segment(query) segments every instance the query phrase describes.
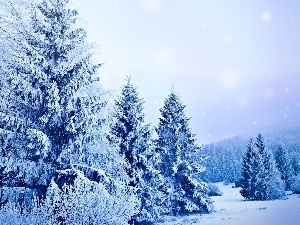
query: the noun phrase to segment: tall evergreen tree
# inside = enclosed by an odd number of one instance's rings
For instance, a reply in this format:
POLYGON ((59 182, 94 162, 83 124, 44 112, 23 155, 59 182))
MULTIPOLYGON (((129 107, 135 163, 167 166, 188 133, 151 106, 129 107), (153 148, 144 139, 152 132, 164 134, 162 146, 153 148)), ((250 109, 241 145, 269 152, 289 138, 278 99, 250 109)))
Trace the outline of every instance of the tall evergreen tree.
POLYGON ((196 143, 195 135, 191 133, 189 126, 189 119, 185 115, 185 107, 178 96, 172 88, 171 92, 165 101, 163 108, 160 109, 161 115, 158 126, 156 130, 158 137, 156 141, 156 150, 160 156, 160 162, 158 162, 158 168, 166 180, 170 187, 167 192, 168 200, 167 202, 170 214, 176 214, 182 212, 201 212, 205 213, 211 211, 213 207, 211 201, 208 197, 208 193, 207 184, 196 178, 196 174, 203 171, 204 169, 198 162, 202 160, 196 160, 196 155, 200 148, 196 143))
MULTIPOLYGON (((29 196, 20 196, 15 198, 21 201, 38 196, 44 196, 48 187, 54 184, 50 180, 62 181, 61 185, 70 178, 61 179, 72 170, 77 177, 82 177, 82 169, 89 178, 98 182, 102 179, 108 186, 113 180, 120 185, 115 185, 114 191, 124 186, 123 180, 126 180, 125 162, 108 140, 106 134, 109 128, 110 118, 108 103, 108 96, 100 85, 97 70, 100 65, 93 62, 93 45, 88 43, 86 31, 79 24, 78 11, 69 8, 69 0, 16 0, 6 1, 2 0, 1 4, 2 8, 1 12, 0 47, 1 54, 0 61, 2 87, 0 91, 2 102, 0 110, 0 136, 7 143, 12 143, 12 147, 2 150, 1 167, 1 179, 2 189, 1 202, 9 201, 9 191, 21 195, 28 192, 29 196), (19 191, 21 187, 27 191, 19 191), (62 175, 57 174, 63 169, 62 175), (93 174, 90 170, 94 170, 93 174)), ((123 200, 134 193, 128 189, 127 195, 123 200)), ((104 186, 109 190, 113 187, 104 186)), ((135 207, 129 204, 129 208, 135 207)))
POLYGON ((114 117, 116 118, 116 122, 111 126, 111 133, 110 138, 112 142, 118 145, 119 153, 128 161, 128 165, 127 172, 131 180, 129 184, 135 187, 140 181, 139 172, 145 169, 146 158, 145 158, 149 151, 151 137, 150 128, 149 124, 146 124, 144 120, 143 105, 144 104, 143 100, 139 98, 138 93, 136 88, 134 88, 130 82, 130 78, 128 78, 125 85, 122 88, 121 94, 115 102, 116 110, 114 117))
POLYGON ((151 132, 149 124, 145 123, 143 110, 144 108, 144 101, 139 96, 138 91, 131 83, 130 76, 126 81, 122 88, 121 93, 115 103, 115 123, 112 124, 109 137, 111 142, 117 145, 120 155, 126 159, 128 163, 127 168, 127 173, 130 178, 129 185, 138 189, 138 196, 141 203, 140 213, 132 219, 136 221, 152 221, 158 218, 160 214, 159 204, 162 201, 158 199, 159 197, 158 182, 161 181, 161 176, 157 170, 154 167, 153 157, 151 139, 151 132))
POLYGON ((294 176, 293 171, 294 173, 291 161, 290 156, 286 148, 282 143, 278 148, 275 153, 275 158, 277 167, 281 174, 281 179, 285 182, 285 186, 286 190, 289 190, 291 182, 292 182, 294 176))

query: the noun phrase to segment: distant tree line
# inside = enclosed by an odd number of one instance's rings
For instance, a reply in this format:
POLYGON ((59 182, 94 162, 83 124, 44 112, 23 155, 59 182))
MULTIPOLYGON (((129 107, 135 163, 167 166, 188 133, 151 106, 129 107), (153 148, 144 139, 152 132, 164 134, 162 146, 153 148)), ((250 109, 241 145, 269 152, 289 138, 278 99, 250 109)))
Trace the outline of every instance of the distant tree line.
MULTIPOLYGON (((232 138, 209 144, 203 146, 201 152, 209 158, 202 163, 207 169, 199 175, 203 181, 210 182, 219 182, 224 181, 227 183, 235 182, 240 183, 243 158, 247 150, 247 144, 249 141, 248 137, 237 136, 237 137, 232 138)), ((296 177, 300 172, 300 143, 298 137, 300 134, 300 128, 285 128, 274 132, 266 133, 265 135, 265 143, 275 156, 276 164, 279 168, 281 158, 276 156, 278 151, 283 148, 285 153, 287 153, 289 160, 289 167, 291 167, 292 172, 296 177)))
POLYGON ((298 128, 282 129, 287 133, 282 133, 281 138, 283 137, 286 141, 287 146, 281 143, 275 137, 278 135, 270 134, 266 136, 270 139, 266 141, 260 133, 254 142, 252 138, 246 145, 247 138, 243 137, 237 137, 203 146, 202 154, 206 154, 208 158, 204 163, 207 170, 200 174, 201 179, 207 182, 218 182, 223 181, 227 183, 235 182, 234 186, 242 186, 241 194, 247 199, 252 200, 264 200, 280 198, 289 190, 295 193, 300 193, 300 146, 295 138, 300 133, 298 128), (273 151, 269 146, 272 146, 273 151))

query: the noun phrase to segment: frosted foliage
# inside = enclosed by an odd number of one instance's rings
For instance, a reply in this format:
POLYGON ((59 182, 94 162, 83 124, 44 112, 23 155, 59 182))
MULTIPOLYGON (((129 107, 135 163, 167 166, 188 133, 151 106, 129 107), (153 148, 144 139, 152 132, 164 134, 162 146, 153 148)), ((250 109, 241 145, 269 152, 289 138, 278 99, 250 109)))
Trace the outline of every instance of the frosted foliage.
POLYGON ((122 186, 117 186, 118 190, 115 195, 110 195, 103 185, 91 181, 82 176, 75 179, 73 186, 64 186, 61 191, 53 181, 51 185, 48 189, 46 199, 42 201, 36 201, 33 207, 30 211, 22 209, 24 213, 20 214, 20 207, 16 206, 12 204, 8 204, 0 210, 0 218, 3 225, 18 224, 28 224, 37 225, 44 224, 55 225, 53 224, 67 225, 92 224, 90 225, 109 224, 126 224, 132 214, 136 213, 138 204, 138 200, 134 197, 124 198, 124 196, 129 196, 126 192, 133 192, 128 187, 122 186))
MULTIPOLYGON (((18 132, 15 136, 19 144, 13 147, 22 149, 25 142, 29 150, 36 150, 34 154, 39 155, 49 162, 58 161, 62 167, 70 163, 82 163, 91 166, 100 165, 107 168, 107 172, 117 174, 112 168, 116 165, 124 165, 122 158, 118 156, 116 151, 112 149, 106 137, 110 121, 109 94, 105 92, 99 83, 96 71, 99 66, 92 61, 93 46, 86 41, 86 33, 79 25, 77 11, 68 8, 68 0, 59 0, 21 1, 2 1, 3 10, 1 12, 1 49, 8 54, 1 58, 1 76, 6 79, 1 81, 5 87, 1 90, 0 94, 7 108, 1 108, 0 116, 4 119, 1 128, 8 132, 18 132), (33 130, 37 136, 34 139, 33 130)), ((122 172, 116 176, 122 177, 122 172)))
POLYGON ((199 175, 204 181, 209 182, 218 182, 223 181, 230 182, 234 182, 238 181, 241 177, 241 168, 242 160, 244 153, 245 145, 245 141, 239 137, 234 137, 234 138, 215 143, 210 144, 202 146, 202 154, 206 155, 207 159, 202 164, 207 168, 204 172, 199 175))
MULTIPOLYGON (((243 157, 246 152, 248 142, 250 137, 246 136, 237 136, 209 144, 203 146, 201 152, 209 157, 202 163, 206 168, 205 172, 201 173, 201 179, 207 182, 219 182, 223 181, 230 182, 235 182, 240 180, 241 176, 241 169, 243 157)), ((297 175, 300 170, 300 161, 299 152, 300 146, 299 139, 300 131, 299 126, 295 125, 291 127, 282 127, 282 128, 266 130, 264 134, 266 144, 274 153, 277 163, 278 159, 276 156, 276 152, 280 145, 284 143, 285 151, 288 153, 294 176, 297 175)))
POLYGON ((295 193, 300 194, 300 175, 299 175, 297 176, 296 176, 292 179, 290 187, 290 190, 294 192, 295 193))
POLYGON ((291 160, 290 155, 288 152, 286 147, 282 144, 281 144, 276 151, 275 154, 276 165, 281 175, 281 179, 283 180, 285 184, 285 188, 288 190, 290 187, 292 179, 293 179, 294 173, 291 160))
POLYGON ((295 151, 292 155, 291 153, 291 162, 294 174, 295 175, 296 175, 300 174, 300 153, 296 152, 295 151))
POLYGON ((84 224, 126 224, 132 214, 136 213, 139 200, 126 192, 133 192, 129 188, 121 185, 116 187, 117 189, 114 195, 109 194, 103 185, 91 181, 82 176, 75 179, 73 186, 64 186, 61 191, 52 186, 48 189, 46 201, 47 206, 51 206, 53 211, 57 213, 54 217, 58 218, 62 218, 64 222, 63 224, 73 225, 84 224))
POLYGON ((151 141, 151 132, 149 124, 146 124, 144 120, 143 105, 144 104, 143 100, 139 98, 137 89, 133 87, 128 77, 126 82, 123 86, 120 94, 115 102, 115 110, 113 114, 116 122, 112 124, 110 132, 110 142, 117 147, 121 157, 122 156, 127 160, 126 171, 130 179, 128 185, 137 188, 137 195, 141 202, 141 207, 139 213, 133 217, 131 222, 136 221, 142 222, 149 221, 154 221, 158 219, 163 212, 161 205, 164 200, 161 196, 163 195, 161 188, 163 181, 159 171, 154 168, 155 162, 153 153, 153 149, 151 141))
POLYGON ((38 130, 33 129, 29 129, 27 130, 27 134, 28 140, 27 138, 28 143, 27 147, 28 149, 28 153, 30 158, 37 156, 41 156, 43 159, 48 157, 48 154, 50 154, 50 145, 51 143, 48 137, 42 132, 38 130))
POLYGON ((159 154, 160 159, 157 166, 166 180, 166 199, 165 204, 168 210, 168 214, 175 214, 183 212, 196 212, 205 213, 210 212, 214 209, 212 203, 208 196, 208 188, 206 184, 201 181, 197 175, 204 170, 204 168, 201 163, 205 158, 198 153, 200 149, 196 144, 194 137, 195 135, 191 133, 189 126, 189 120, 185 115, 185 107, 176 93, 172 90, 171 94, 166 98, 163 108, 160 109, 161 115, 160 121, 156 130, 158 137, 156 141, 156 150, 159 154))
POLYGON ((251 138, 245 156, 243 160, 242 171, 242 178, 241 182, 242 188, 240 192, 245 199, 256 200, 265 200, 276 199, 283 196, 285 194, 284 189, 284 183, 280 177, 280 173, 276 167, 275 160, 272 153, 269 148, 265 146, 264 139, 260 133, 257 137, 255 144, 251 138))
MULTIPOLYGON (((35 199, 43 199, 52 180, 61 176, 60 171, 75 165, 81 169, 92 168, 88 178, 77 179, 73 188, 61 192, 69 194, 60 196, 72 205, 71 197, 77 196, 80 204, 84 203, 84 196, 88 199, 85 211, 96 213, 95 207, 104 210, 102 217, 111 216, 104 224, 122 224, 135 213, 136 202, 132 208, 129 204, 136 201, 134 191, 125 190, 124 184, 128 182, 128 177, 125 170, 127 164, 123 157, 119 155, 117 148, 109 142, 107 135, 113 120, 110 95, 99 83, 97 69, 101 66, 93 61, 94 46, 88 42, 86 32, 79 22, 78 12, 70 8, 68 0, 0 0, 0 69, 1 83, 0 97, 1 101, 0 116, 0 141, 2 141, 0 162, 1 170, 0 190, 2 194, 0 200, 1 204, 9 201, 29 207, 33 207, 30 202, 35 199), (110 187, 102 183, 92 176, 97 170, 104 174, 114 184, 120 183, 120 188, 114 188, 115 193, 110 193, 110 187), (26 196, 30 201, 25 201, 22 192, 26 187, 26 196), (96 195, 107 193, 101 201, 96 195), (89 195, 87 190, 96 190, 89 195), (84 194, 79 200, 80 192, 84 194)), ((67 175, 60 182, 60 189, 63 183, 72 183, 74 179, 73 174, 67 175)), ((73 215, 69 212, 70 216, 74 216, 83 212, 83 208, 77 207, 73 215)), ((94 219, 100 221, 101 212, 98 217, 94 219)))

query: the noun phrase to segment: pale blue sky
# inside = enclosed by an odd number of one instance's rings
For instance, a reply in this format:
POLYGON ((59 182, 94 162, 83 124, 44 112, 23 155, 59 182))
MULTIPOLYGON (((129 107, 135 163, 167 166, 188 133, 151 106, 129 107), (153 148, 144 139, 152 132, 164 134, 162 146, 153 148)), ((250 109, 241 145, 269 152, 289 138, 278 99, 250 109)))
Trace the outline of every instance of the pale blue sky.
POLYGON ((105 63, 99 72, 104 86, 118 91, 126 76, 131 75, 133 84, 138 86, 140 94, 146 102, 145 108, 146 120, 156 126, 159 110, 173 83, 187 107, 187 115, 191 117, 191 127, 201 144, 238 134, 262 128, 274 124, 300 122, 300 5, 298 0, 225 0, 125 0, 121 1, 101 0, 76 0, 73 4, 85 21, 89 38, 98 45, 98 60, 105 63))

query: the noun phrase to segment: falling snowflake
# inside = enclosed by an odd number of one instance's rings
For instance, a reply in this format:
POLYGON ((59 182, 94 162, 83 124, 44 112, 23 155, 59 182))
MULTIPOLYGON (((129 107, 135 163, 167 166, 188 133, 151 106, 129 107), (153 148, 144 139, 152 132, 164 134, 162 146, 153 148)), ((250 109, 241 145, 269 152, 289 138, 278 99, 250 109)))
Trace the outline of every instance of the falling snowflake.
POLYGON ((270 12, 268 11, 266 11, 262 13, 262 18, 265 22, 269 22, 271 20, 272 16, 270 12))

